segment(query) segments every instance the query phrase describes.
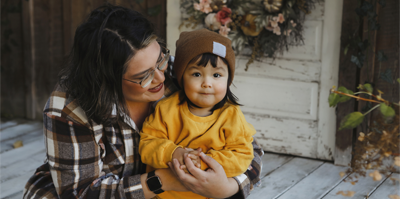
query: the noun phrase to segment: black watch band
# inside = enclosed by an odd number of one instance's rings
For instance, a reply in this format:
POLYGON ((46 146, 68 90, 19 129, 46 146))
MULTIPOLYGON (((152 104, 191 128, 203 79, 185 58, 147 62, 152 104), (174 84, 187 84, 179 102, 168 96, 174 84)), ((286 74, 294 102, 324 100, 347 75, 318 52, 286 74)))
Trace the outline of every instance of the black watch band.
POLYGON ((155 171, 152 171, 148 173, 146 181, 147 185, 150 190, 151 191, 156 194, 159 194, 164 192, 165 191, 161 189, 162 185, 161 181, 158 176, 155 175, 155 171))

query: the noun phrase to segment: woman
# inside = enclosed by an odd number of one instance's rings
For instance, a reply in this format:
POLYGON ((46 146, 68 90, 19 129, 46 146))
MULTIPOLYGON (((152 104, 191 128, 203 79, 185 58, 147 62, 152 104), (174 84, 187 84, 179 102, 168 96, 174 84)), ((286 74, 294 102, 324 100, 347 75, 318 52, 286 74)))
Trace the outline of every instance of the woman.
POLYGON ((145 119, 151 113, 153 102, 174 91, 173 84, 166 82, 164 74, 169 57, 169 51, 159 44, 149 21, 137 12, 121 7, 107 5, 94 10, 86 21, 77 28, 69 64, 61 73, 59 83, 51 95, 44 109, 44 130, 47 153, 47 163, 38 168, 25 187, 23 198, 151 198, 164 190, 191 191, 207 197, 224 198, 232 196, 240 198, 246 197, 253 186, 259 183, 262 149, 253 142, 255 157, 246 174, 232 178, 227 178, 221 166, 210 157, 202 156, 203 161, 209 164, 210 169, 206 171, 199 170, 192 164, 188 163, 187 167, 191 174, 184 173, 176 161, 169 164, 170 168, 157 170, 152 173, 144 173, 145 168, 138 153, 139 131, 145 119))

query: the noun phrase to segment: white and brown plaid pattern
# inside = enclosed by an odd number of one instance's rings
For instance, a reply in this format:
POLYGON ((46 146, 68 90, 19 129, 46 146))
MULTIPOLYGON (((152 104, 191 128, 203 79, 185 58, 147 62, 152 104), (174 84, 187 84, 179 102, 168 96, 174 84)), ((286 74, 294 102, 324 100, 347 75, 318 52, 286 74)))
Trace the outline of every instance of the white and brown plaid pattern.
MULTIPOLYGON (((77 102, 57 85, 45 106, 43 117, 45 141, 47 149, 47 163, 39 167, 35 173, 26 184, 23 198, 144 198, 139 175, 145 172, 145 167, 138 152, 139 134, 133 121, 121 122, 112 125, 98 124, 88 120, 84 112, 77 102)), ((261 158, 263 151, 254 140, 254 158, 245 175, 234 177, 240 185, 240 190, 233 198, 244 198, 248 196, 251 189, 260 184, 261 158)), ((164 85, 168 85, 165 94, 171 94, 177 90, 169 79, 164 85)))

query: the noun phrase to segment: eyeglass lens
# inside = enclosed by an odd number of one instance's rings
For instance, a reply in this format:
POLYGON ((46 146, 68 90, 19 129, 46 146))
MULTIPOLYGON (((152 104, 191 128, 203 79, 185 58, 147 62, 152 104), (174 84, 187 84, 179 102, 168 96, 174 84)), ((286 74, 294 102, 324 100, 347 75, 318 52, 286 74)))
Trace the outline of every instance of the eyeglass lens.
MULTIPOLYGON (((142 88, 143 88, 149 85, 154 78, 155 73, 154 75, 156 69, 151 72, 150 73, 147 77, 145 77, 141 83, 142 88)), ((164 69, 167 65, 169 58, 169 52, 167 52, 161 61, 156 68, 159 70, 164 70, 164 69)))

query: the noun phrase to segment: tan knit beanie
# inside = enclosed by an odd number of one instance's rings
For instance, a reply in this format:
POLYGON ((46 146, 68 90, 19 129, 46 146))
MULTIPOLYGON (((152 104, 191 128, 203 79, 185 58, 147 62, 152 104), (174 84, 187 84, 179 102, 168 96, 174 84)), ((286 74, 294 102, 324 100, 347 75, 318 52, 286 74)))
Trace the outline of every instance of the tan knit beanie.
POLYGON ((235 55, 233 50, 231 46, 231 40, 215 32, 205 29, 201 29, 193 31, 186 32, 182 32, 179 38, 176 43, 176 48, 174 64, 173 66, 178 83, 181 88, 182 86, 182 80, 184 72, 187 66, 192 59, 197 56, 201 54, 207 53, 211 53, 219 56, 226 59, 229 65, 231 81, 228 83, 228 87, 233 79, 235 70, 235 55))

